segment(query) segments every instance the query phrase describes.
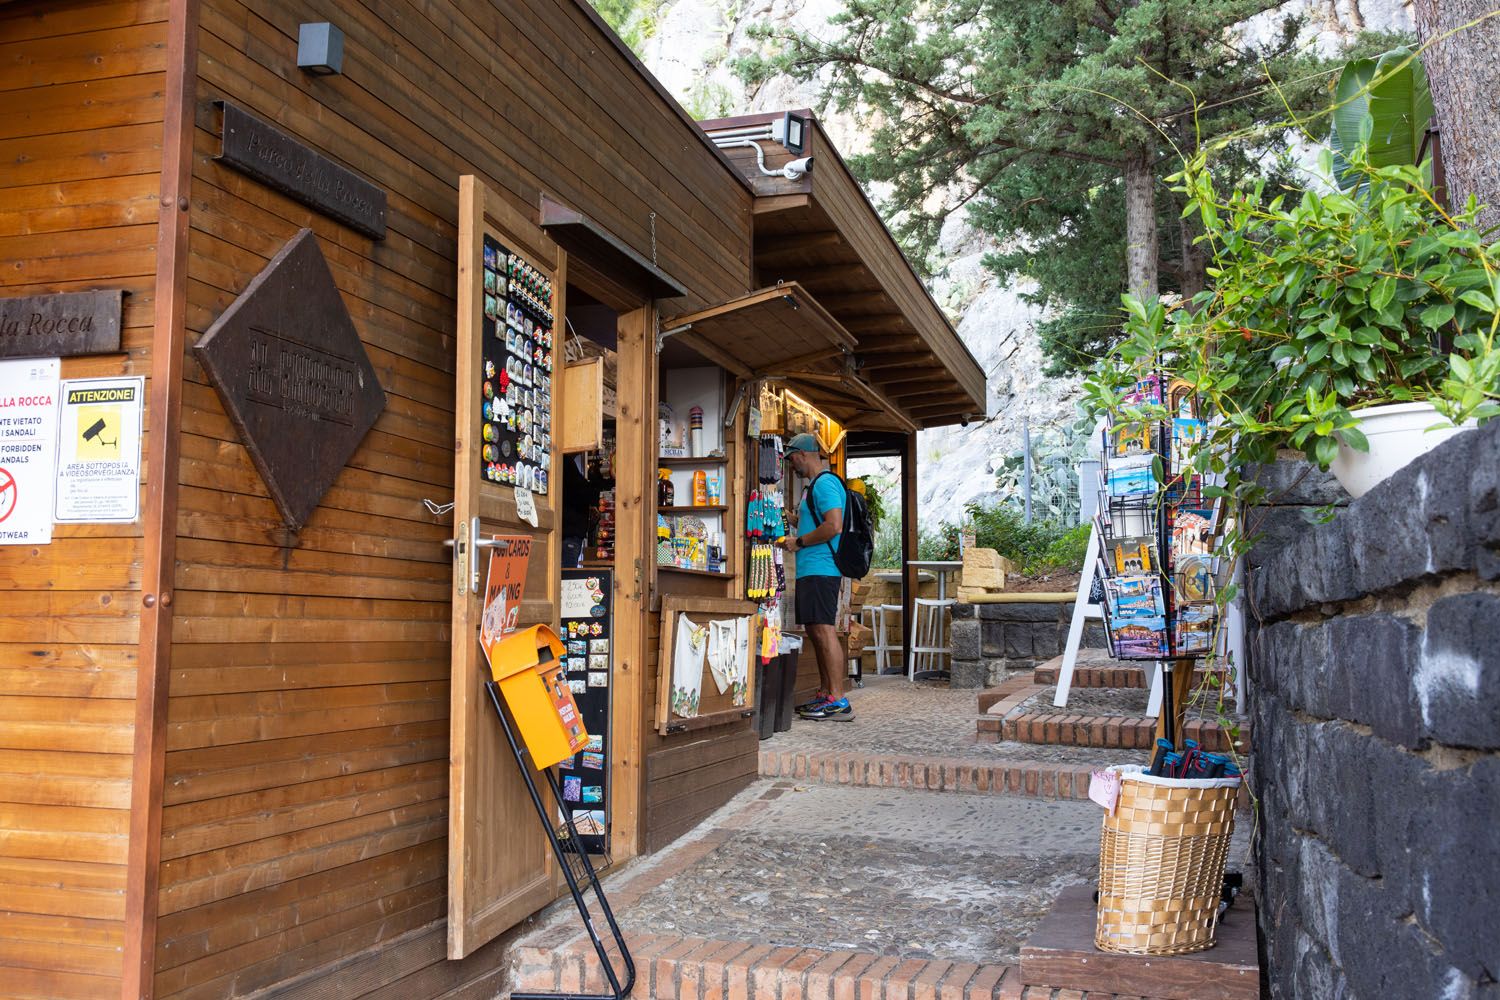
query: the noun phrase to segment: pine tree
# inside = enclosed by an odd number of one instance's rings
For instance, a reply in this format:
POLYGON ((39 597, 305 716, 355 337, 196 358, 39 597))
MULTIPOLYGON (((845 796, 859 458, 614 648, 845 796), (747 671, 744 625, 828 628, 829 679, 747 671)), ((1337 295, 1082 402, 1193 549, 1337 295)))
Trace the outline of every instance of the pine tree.
POLYGON ((1032 300, 1054 309, 1039 331, 1052 374, 1083 368, 1112 342, 1119 329, 1120 293, 1194 292, 1203 288, 1205 259, 1165 180, 1202 138, 1257 133, 1215 158, 1225 174, 1278 174, 1285 129, 1266 126, 1328 103, 1329 68, 1300 49, 1300 20, 1271 12, 1278 5, 1262 0, 850 0, 825 38, 764 26, 757 29, 769 53, 741 61, 739 72, 753 82, 777 73, 826 80, 826 95, 837 107, 868 116, 871 150, 850 160, 863 182, 889 185, 885 213, 919 267, 926 266, 945 217, 962 205, 977 228, 996 237, 1004 248, 986 261, 1003 280, 1029 276, 1038 285, 1032 300), (1257 42, 1232 29, 1254 15, 1264 15, 1257 42))

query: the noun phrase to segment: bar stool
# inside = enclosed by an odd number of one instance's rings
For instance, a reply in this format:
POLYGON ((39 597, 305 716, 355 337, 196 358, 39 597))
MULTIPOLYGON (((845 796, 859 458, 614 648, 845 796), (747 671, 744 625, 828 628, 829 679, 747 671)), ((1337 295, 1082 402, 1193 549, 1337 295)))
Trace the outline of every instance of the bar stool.
POLYGON ((871 630, 873 641, 867 648, 875 656, 875 671, 877 675, 886 673, 890 665, 890 653, 900 648, 898 643, 890 642, 890 626, 894 624, 898 627, 902 609, 900 605, 884 604, 880 605, 867 605, 863 608, 862 615, 863 624, 871 630))
POLYGON ((946 637, 946 613, 957 602, 953 599, 915 598, 913 605, 912 644, 907 652, 907 672, 909 681, 914 681, 918 672, 917 663, 919 657, 925 657, 928 666, 919 672, 947 672, 949 662, 942 658, 951 656, 951 650, 946 637), (932 666, 935 659, 939 666, 932 666))

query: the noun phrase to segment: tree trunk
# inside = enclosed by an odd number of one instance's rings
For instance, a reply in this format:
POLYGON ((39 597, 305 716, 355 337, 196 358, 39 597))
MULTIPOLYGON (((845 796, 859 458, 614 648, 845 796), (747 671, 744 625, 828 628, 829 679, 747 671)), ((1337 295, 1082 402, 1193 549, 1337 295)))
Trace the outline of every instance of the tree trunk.
POLYGON ((1180 292, 1185 302, 1194 296, 1206 288, 1206 280, 1207 255, 1203 245, 1195 244, 1194 240, 1197 235, 1196 228, 1188 217, 1179 218, 1179 227, 1181 242, 1180 292))
MULTIPOLYGON (((1461 208, 1471 194, 1487 207, 1481 217, 1481 227, 1500 225, 1500 101, 1496 100, 1495 86, 1500 77, 1500 17, 1493 17, 1436 42, 1421 55, 1431 86, 1450 206, 1461 208)), ((1415 0, 1414 6, 1418 37, 1423 45, 1496 9, 1495 0, 1415 0)))
POLYGON ((1143 300, 1155 296, 1158 290, 1157 232, 1154 198, 1154 175, 1151 169, 1149 153, 1142 151, 1130 156, 1124 167, 1126 223, 1127 285, 1131 294, 1143 300))

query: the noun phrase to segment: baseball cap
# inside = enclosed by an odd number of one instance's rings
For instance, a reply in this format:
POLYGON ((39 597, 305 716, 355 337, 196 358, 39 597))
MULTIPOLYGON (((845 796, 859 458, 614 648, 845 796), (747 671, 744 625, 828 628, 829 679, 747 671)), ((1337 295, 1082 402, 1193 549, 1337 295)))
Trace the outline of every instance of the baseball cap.
POLYGON ((815 436, 810 433, 802 433, 794 436, 787 443, 784 451, 788 454, 798 452, 809 452, 815 454, 821 454, 821 447, 815 436))

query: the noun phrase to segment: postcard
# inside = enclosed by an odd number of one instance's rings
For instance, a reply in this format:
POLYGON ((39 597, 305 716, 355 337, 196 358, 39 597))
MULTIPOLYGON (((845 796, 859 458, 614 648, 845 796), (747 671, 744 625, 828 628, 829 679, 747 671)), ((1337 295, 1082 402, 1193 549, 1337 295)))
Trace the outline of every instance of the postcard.
POLYGON ((582 778, 575 776, 565 776, 563 779, 563 797, 565 801, 576 802, 580 801, 581 783, 582 778))
POLYGON ((1197 403, 1192 384, 1182 379, 1175 379, 1169 384, 1167 393, 1168 407, 1177 417, 1186 418, 1195 418, 1197 414, 1197 403))
POLYGON ((568 681, 570 690, 573 695, 581 695, 586 694, 588 685, 586 681, 582 679, 572 679, 568 681))
POLYGON ((1106 544, 1111 576, 1153 572, 1157 569, 1156 544, 1155 537, 1145 536, 1107 539, 1106 544))
POLYGON ((583 640, 570 639, 567 644, 567 651, 570 656, 578 656, 582 657, 587 655, 587 642, 583 640))
POLYGON ((1152 375, 1135 383, 1134 387, 1124 395, 1124 405, 1129 406, 1160 405, 1163 400, 1161 378, 1157 375, 1152 375))
POLYGON ((586 750, 597 753, 602 753, 603 749, 603 736, 598 734, 589 736, 586 748, 586 750))
POLYGON ((1216 621, 1214 605, 1184 605, 1178 611, 1173 644, 1174 652, 1181 654, 1190 653, 1207 653, 1213 645, 1216 621))
POLYGON ((603 799, 603 787, 596 785, 582 787, 582 802, 586 804, 595 804, 602 803, 603 799))
POLYGON ((580 656, 570 656, 567 660, 567 669, 572 672, 581 672, 588 670, 588 662, 586 657, 580 656))
POLYGON ((1110 434, 1111 455, 1116 458, 1151 454, 1155 451, 1152 444, 1152 431, 1155 424, 1144 422, 1123 423, 1111 429, 1110 434))
POLYGON ((588 658, 588 669, 591 671, 607 671, 609 668, 609 663, 607 655, 597 655, 591 654, 588 658))
POLYGON ((609 650, 609 639, 591 639, 589 643, 590 654, 608 654, 609 650))
POLYGON ((582 756, 582 768, 602 770, 604 765, 604 759, 602 753, 592 752, 585 751, 582 756))
POLYGON ((1111 623, 1117 620, 1157 618, 1165 615, 1165 606, 1160 577, 1152 573, 1129 576, 1114 577, 1105 580, 1105 589, 1107 609, 1111 623))
POLYGON ((1215 583, 1213 569, 1214 557, 1207 555, 1187 555, 1178 558, 1172 575, 1174 595, 1179 602, 1189 602, 1212 601, 1215 595, 1215 583))
POLYGON ((1122 458, 1109 464, 1107 478, 1108 492, 1114 497, 1148 494, 1155 493, 1156 482, 1152 467, 1154 460, 1153 455, 1138 455, 1122 458))
POLYGON ((1178 507, 1173 516, 1171 531, 1171 551, 1174 565, 1185 556, 1209 554, 1212 550, 1214 514, 1213 508, 1187 507, 1178 507))
POLYGON ((1181 472, 1190 466, 1202 446, 1205 434, 1205 422, 1195 419, 1175 418, 1172 422, 1171 451, 1171 466, 1174 472, 1181 472))
POLYGON ((603 671, 592 671, 588 673, 587 682, 587 686, 600 688, 608 686, 608 673, 603 671))
POLYGON ((601 810, 587 810, 573 813, 571 817, 579 834, 586 836, 603 836, 606 831, 605 811, 601 810))
POLYGON ((1167 635, 1165 618, 1159 617, 1127 621, 1111 626, 1110 633, 1114 642, 1116 655, 1123 657, 1161 657, 1167 654, 1167 635))

